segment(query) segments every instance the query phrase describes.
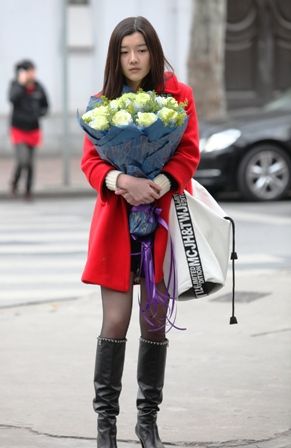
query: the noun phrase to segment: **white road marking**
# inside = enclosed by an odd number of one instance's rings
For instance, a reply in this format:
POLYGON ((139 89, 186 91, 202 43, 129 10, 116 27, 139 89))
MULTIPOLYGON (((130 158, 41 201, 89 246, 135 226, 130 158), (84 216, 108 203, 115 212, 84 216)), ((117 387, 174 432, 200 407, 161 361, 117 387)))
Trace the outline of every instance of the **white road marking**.
POLYGON ((231 213, 231 217, 235 220, 251 222, 267 224, 282 225, 290 225, 291 227, 291 217, 277 216, 266 214, 261 214, 242 211, 235 210, 233 209, 231 213))

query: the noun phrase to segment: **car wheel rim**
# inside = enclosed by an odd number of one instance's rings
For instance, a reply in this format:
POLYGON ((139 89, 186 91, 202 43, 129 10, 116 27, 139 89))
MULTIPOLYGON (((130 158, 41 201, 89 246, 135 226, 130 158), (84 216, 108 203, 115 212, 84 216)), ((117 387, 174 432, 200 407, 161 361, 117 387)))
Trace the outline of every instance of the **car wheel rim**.
POLYGON ((262 151, 256 154, 251 158, 247 167, 246 176, 247 183, 250 190, 254 196, 260 199, 274 199, 280 196, 286 189, 288 185, 290 175, 287 163, 283 157, 277 151, 265 150, 267 151, 262 151))

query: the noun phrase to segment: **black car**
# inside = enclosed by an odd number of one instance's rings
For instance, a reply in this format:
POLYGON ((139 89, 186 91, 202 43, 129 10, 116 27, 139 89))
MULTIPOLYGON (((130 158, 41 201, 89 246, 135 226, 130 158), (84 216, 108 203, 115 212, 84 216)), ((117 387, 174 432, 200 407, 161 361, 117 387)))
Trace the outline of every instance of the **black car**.
POLYGON ((224 122, 200 122, 200 141, 201 161, 195 176, 196 180, 210 190, 215 191, 227 190, 240 192, 245 199, 264 201, 280 199, 286 195, 291 185, 291 90, 287 92, 258 111, 237 115, 224 122))

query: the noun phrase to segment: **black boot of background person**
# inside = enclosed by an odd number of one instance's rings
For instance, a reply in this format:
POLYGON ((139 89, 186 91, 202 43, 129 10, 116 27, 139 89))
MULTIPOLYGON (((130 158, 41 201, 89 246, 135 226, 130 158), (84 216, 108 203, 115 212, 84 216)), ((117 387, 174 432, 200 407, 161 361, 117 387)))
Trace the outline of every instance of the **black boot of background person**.
POLYGON ((33 163, 34 161, 34 147, 27 147, 28 152, 27 153, 26 168, 27 174, 26 183, 25 198, 28 200, 32 199, 32 193, 31 193, 33 181, 34 169, 33 163))
POLYGON ((116 448, 116 436, 117 432, 116 427, 116 417, 119 413, 119 397, 121 390, 121 380, 123 371, 126 343, 126 339, 110 339, 98 337, 95 368, 94 378, 95 396, 93 403, 94 410, 98 414, 97 429, 97 448, 116 448))
POLYGON ((28 166, 26 167, 27 173, 26 188, 24 196, 25 199, 29 201, 32 200, 32 192, 31 194, 33 176, 33 168, 32 166, 28 166))
POLYGON ((18 189, 18 185, 21 175, 22 170, 22 166, 19 164, 17 164, 17 165, 14 172, 13 177, 11 184, 11 193, 14 197, 17 193, 18 189))
POLYGON ((139 388, 137 398, 138 417, 135 431, 141 443, 143 448, 165 448, 160 439, 156 422, 160 404, 162 401, 162 392, 164 383, 164 379, 168 341, 158 342, 150 341, 141 338, 139 352, 137 373, 137 377, 139 388))

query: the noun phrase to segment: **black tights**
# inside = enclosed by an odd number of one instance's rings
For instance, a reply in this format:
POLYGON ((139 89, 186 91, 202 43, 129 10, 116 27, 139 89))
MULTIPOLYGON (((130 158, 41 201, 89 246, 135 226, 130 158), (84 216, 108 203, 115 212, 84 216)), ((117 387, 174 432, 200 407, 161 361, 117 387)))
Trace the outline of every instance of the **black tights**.
POLYGON ((34 147, 24 144, 16 144, 15 147, 16 161, 16 165, 15 170, 13 175, 12 184, 13 191, 16 192, 18 187, 18 184, 23 173, 26 174, 26 193, 30 193, 32 188, 34 169, 33 170, 34 151, 34 147))
MULTIPOLYGON (((131 316, 132 308, 133 284, 133 276, 132 278, 130 291, 124 293, 101 287, 103 314, 103 319, 101 333, 101 337, 117 339, 124 339, 126 336, 131 316)), ((165 341, 165 330, 164 325, 165 323, 167 310, 165 306, 159 306, 157 310, 155 310, 155 320, 152 319, 151 322, 156 323, 156 328, 160 327, 158 330, 152 331, 152 327, 145 319, 142 311, 140 311, 140 325, 141 337, 148 340, 157 341, 165 341)), ((141 279, 140 293, 141 299, 141 310, 144 309, 146 301, 146 292, 144 279, 141 279)), ((157 286, 160 290, 164 290, 164 285, 163 282, 157 286)))

